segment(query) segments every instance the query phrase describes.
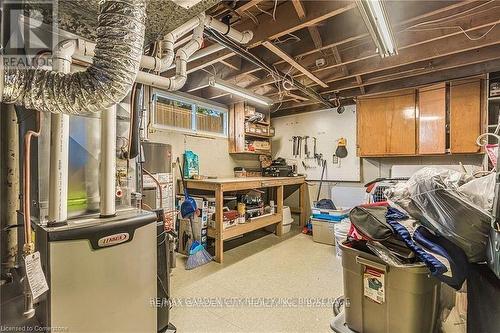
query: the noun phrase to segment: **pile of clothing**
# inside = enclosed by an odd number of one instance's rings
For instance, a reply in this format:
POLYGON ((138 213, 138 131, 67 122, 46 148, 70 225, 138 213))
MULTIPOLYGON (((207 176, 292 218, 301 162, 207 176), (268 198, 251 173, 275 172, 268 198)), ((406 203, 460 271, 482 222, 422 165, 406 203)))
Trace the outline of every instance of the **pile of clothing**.
POLYGON ((358 206, 350 211, 351 228, 348 235, 352 243, 360 242, 389 265, 400 267, 424 263, 428 268, 432 275, 455 289, 460 289, 467 276, 466 270, 469 263, 486 262, 486 252, 492 218, 491 212, 493 203, 495 180, 494 174, 479 178, 474 178, 453 170, 427 167, 414 174, 406 183, 399 183, 385 192, 388 202, 358 206))

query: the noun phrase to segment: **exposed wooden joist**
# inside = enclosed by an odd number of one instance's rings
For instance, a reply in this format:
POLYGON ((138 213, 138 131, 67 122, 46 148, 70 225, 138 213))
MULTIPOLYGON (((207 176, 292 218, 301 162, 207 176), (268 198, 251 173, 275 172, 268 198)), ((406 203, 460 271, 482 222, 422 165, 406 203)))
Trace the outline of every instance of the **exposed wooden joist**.
MULTIPOLYGON (((451 45, 459 40, 461 46, 466 47, 470 43, 477 43, 482 41, 471 41, 465 37, 463 33, 457 29, 446 29, 442 30, 433 30, 416 33, 406 31, 398 35, 399 51, 400 54, 394 57, 382 59, 379 56, 372 48, 363 46, 350 49, 343 54, 343 60, 342 64, 336 64, 328 66, 312 71, 318 78, 328 83, 334 82, 346 78, 338 67, 348 64, 351 66, 349 76, 353 78, 359 74, 363 75, 372 72, 378 71, 381 64, 402 59, 401 54, 413 54, 415 61, 418 61, 417 55, 421 59, 429 59, 428 55, 432 53, 436 54, 435 50, 444 50, 447 48, 453 49, 455 53, 460 52, 455 45, 451 45), (355 70, 358 63, 369 64, 374 65, 365 71, 357 73, 355 70), (446 42, 442 41, 446 38, 446 42)), ((496 24, 500 23, 500 8, 495 8, 487 11, 481 15, 461 18, 449 24, 472 27, 463 29, 469 34, 478 34, 484 32, 480 29, 487 29, 496 24)), ((270 80, 262 80, 261 85, 271 84, 270 80)), ((491 31, 485 38, 491 38, 495 31, 491 31)), ((294 78, 298 78, 303 75, 299 72, 294 78)), ((496 26, 494 30, 499 29, 496 26)))
MULTIPOLYGON (((392 81, 406 79, 411 81, 413 77, 440 71, 444 71, 480 63, 484 63, 496 60, 500 58, 500 45, 494 45, 492 46, 444 57, 418 63, 408 66, 398 67, 389 71, 377 76, 360 80, 356 79, 356 84, 346 79, 336 84, 334 89, 325 90, 321 93, 327 94, 337 92, 344 93, 342 92, 358 89, 364 89, 365 86, 371 86, 392 81)), ((269 97, 273 97, 277 94, 270 94, 269 97)))
MULTIPOLYGON (((500 66, 500 46, 496 46, 489 50, 487 54, 476 58, 474 62, 461 65, 456 60, 454 65, 448 66, 444 65, 451 60, 443 60, 443 65, 418 73, 412 73, 410 81, 408 78, 411 76, 404 75, 397 77, 382 83, 376 83, 370 82, 368 85, 365 81, 365 94, 369 94, 389 92, 405 88, 418 87, 424 85, 456 78, 460 78, 499 70, 500 66)), ((308 109, 318 104, 313 101, 309 101, 298 104, 292 103, 284 103, 282 106, 283 110, 287 109, 300 108, 308 109)), ((360 91, 355 87, 345 87, 338 95, 344 98, 350 98, 360 95, 360 91)), ((320 105, 315 108, 321 108, 320 105)))
POLYGON ((361 93, 361 94, 365 94, 366 93, 365 88, 364 88, 362 79, 360 75, 357 75, 356 78, 356 80, 359 86, 361 93))
POLYGON ((242 59, 239 57, 234 56, 229 58, 228 58, 221 61, 223 64, 232 69, 237 71, 241 70, 241 65, 242 59))
POLYGON ((320 80, 305 68, 278 47, 270 42, 264 42, 262 45, 272 52, 274 53, 286 61, 292 66, 302 73, 310 79, 315 82, 322 87, 326 88, 328 85, 320 80))
MULTIPOLYGON (((254 33, 254 37, 247 47, 251 48, 259 45, 268 40, 272 40, 316 24, 330 18, 355 8, 357 7, 354 3, 345 1, 324 1, 321 6, 311 5, 305 18, 301 21, 295 13, 294 7, 291 1, 287 1, 278 7, 276 15, 280 22, 276 22, 270 17, 263 17, 260 21, 259 25, 255 26, 253 22, 249 20, 235 26, 236 29, 243 30, 251 29, 254 33)), ((228 58, 232 52, 228 50, 223 50, 188 64, 188 73, 201 69, 221 60, 228 58)))
POLYGON ((234 10, 240 15, 244 12, 253 7, 256 5, 257 5, 264 1, 265 0, 250 0, 234 10))
MULTIPOLYGON (((338 31, 334 34, 330 34, 326 39, 330 38, 324 45, 322 48, 311 47, 309 50, 300 50, 295 54, 291 55, 295 58, 301 58, 301 63, 306 67, 314 63, 318 56, 316 53, 325 50, 358 40, 366 39, 369 40, 369 34, 365 32, 353 35, 349 35, 351 29, 352 30, 358 29, 361 27, 365 30, 364 25, 359 25, 352 27, 348 27, 344 30, 338 31), (336 36, 342 36, 339 38, 336 36)), ((468 0, 466 1, 461 1, 430 12, 395 24, 395 28, 400 31, 411 24, 420 23, 427 19, 434 18, 440 18, 445 14, 450 11, 453 13, 459 12, 464 6, 468 6, 477 1, 475 0, 468 0)), ((286 63, 282 60, 281 60, 274 63, 273 65, 280 69, 283 69, 286 63)), ((469 25, 466 21, 458 24, 464 24, 465 27, 475 25, 472 21, 474 20, 474 16, 470 16, 471 21, 469 25)), ((433 31, 434 35, 443 35, 443 33, 438 31, 433 31)), ((338 66, 350 63, 349 61, 345 61, 340 64, 333 64, 338 66)), ((257 70, 257 68, 253 68, 246 71, 250 72, 257 70)), ((370 56, 379 56, 374 51, 370 56)), ((327 68, 323 68, 320 70, 326 70, 333 67, 328 67, 327 68)), ((462 21, 467 20, 469 17, 460 20, 462 21)), ((414 34, 409 36, 410 38, 414 36, 414 34)), ((444 37, 449 36, 446 33, 444 37)), ((424 38, 422 42, 426 42, 424 38)), ((401 43, 398 44, 401 48, 401 43)), ((399 35, 398 39, 402 37, 399 35)), ((358 58, 362 60, 364 58, 358 58)))

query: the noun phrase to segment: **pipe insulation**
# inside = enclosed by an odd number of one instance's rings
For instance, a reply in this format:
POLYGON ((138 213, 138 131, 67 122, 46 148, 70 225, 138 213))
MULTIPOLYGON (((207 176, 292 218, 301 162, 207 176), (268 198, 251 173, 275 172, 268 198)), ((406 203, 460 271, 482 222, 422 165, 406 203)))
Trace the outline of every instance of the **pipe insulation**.
POLYGON ((99 112, 121 101, 128 93, 139 69, 144 43, 146 0, 101 0, 99 10, 97 33, 97 40, 93 64, 86 71, 64 74, 53 71, 33 68, 3 68, 3 59, 0 59, 0 102, 22 105, 27 108, 47 112, 70 114, 74 115, 99 112))

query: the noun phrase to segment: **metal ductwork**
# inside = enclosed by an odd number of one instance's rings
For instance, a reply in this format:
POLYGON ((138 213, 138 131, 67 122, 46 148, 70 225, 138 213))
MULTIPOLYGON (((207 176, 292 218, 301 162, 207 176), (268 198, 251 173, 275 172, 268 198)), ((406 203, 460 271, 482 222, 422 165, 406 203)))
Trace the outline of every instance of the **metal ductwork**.
POLYGON ((129 91, 138 72, 144 44, 146 0, 105 0, 100 3, 97 32, 97 41, 93 63, 86 71, 66 74, 34 68, 4 68, 0 64, 0 102, 22 105, 27 108, 45 112, 70 114, 74 115, 99 112, 123 100, 129 91))

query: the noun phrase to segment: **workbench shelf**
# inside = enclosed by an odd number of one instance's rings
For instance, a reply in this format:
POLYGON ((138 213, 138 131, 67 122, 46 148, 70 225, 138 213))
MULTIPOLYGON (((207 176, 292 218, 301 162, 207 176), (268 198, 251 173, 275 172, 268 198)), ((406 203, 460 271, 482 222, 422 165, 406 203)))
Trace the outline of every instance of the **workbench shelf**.
POLYGON ((245 102, 231 104, 229 111, 229 153, 263 154, 268 155, 271 153, 271 141, 274 135, 272 127, 271 129, 269 115, 266 115, 264 119, 260 121, 250 122, 248 121, 252 115, 256 113, 255 108, 252 107, 245 102), (255 151, 248 149, 251 148, 255 148, 255 151))
MULTIPOLYGON (((227 228, 223 231, 223 240, 226 240, 242 234, 243 234, 263 228, 267 226, 279 223, 282 219, 281 214, 274 214, 248 219, 250 220, 243 224, 238 224, 234 226, 227 228)), ((216 234, 216 230, 212 228, 208 228, 208 236, 214 238, 215 238, 216 234)))
POLYGON ((299 185, 300 217, 300 226, 305 226, 307 217, 307 201, 305 177, 244 177, 242 178, 229 178, 198 180, 186 179, 186 188, 189 190, 200 190, 213 192, 215 196, 215 228, 208 228, 208 236, 215 239, 215 261, 223 263, 223 244, 224 240, 275 224, 279 227, 276 230, 276 235, 281 236, 282 230, 281 226, 283 217, 284 186, 299 185), (224 229, 223 226, 223 203, 224 193, 238 191, 257 189, 258 188, 267 188, 271 189, 275 195, 276 211, 274 214, 266 215, 249 219, 247 223, 237 225, 224 229))

